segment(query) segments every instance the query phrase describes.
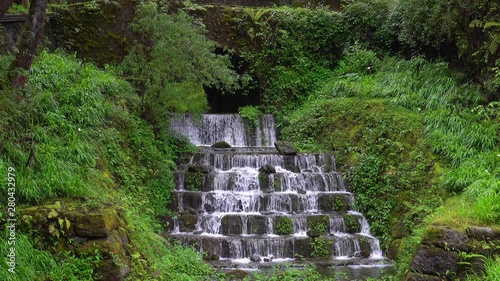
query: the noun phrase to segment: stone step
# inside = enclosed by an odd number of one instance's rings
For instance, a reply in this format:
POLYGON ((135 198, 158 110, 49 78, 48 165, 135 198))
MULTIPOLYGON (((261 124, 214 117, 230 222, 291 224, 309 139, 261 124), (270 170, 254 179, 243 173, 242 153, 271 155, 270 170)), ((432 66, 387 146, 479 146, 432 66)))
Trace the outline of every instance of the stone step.
POLYGON ((321 236, 316 238, 304 237, 292 237, 294 236, 282 237, 259 236, 251 237, 234 237, 185 234, 165 234, 168 239, 176 240, 185 245, 193 245, 199 251, 205 252, 210 256, 216 256, 220 258, 230 258, 235 259, 248 258, 254 254, 260 257, 287 258, 293 258, 300 256, 305 258, 318 257, 357 258, 355 257, 369 258, 372 254, 376 252, 376 238, 365 235, 355 235, 345 234, 341 235, 321 236))
POLYGON ((233 213, 237 212, 254 213, 258 212, 263 213, 269 212, 290 213, 315 212, 319 211, 326 212, 345 212, 353 209, 353 194, 348 192, 311 192, 303 194, 288 192, 275 192, 271 193, 255 192, 232 192, 228 191, 224 192, 220 191, 205 192, 187 191, 176 191, 172 193, 170 205, 171 210, 181 212, 187 210, 194 210, 203 213, 213 213, 226 212, 233 213))
POLYGON ((193 156, 190 162, 191 165, 206 165, 218 170, 229 170, 233 168, 244 167, 257 169, 267 164, 274 166, 278 166, 296 172, 307 171, 322 172, 326 173, 336 171, 335 160, 334 156, 329 153, 298 154, 296 155, 281 155, 269 148, 263 149, 263 152, 253 152, 248 150, 226 149, 219 149, 205 148, 203 152, 198 153, 193 156))
POLYGON ((174 173, 175 179, 175 190, 205 191, 255 191, 272 192, 277 191, 298 192, 305 193, 309 191, 347 191, 341 174, 337 172, 327 173, 305 172, 298 174, 278 168, 276 173, 269 174, 259 173, 256 169, 250 168, 237 168, 227 171, 213 171, 206 173, 198 172, 178 171, 174 173))
POLYGON ((313 214, 283 215, 285 214, 251 214, 229 213, 205 214, 197 214, 183 213, 174 217, 166 217, 164 221, 168 223, 167 231, 173 233, 199 233, 230 236, 239 235, 278 235, 309 236, 313 237, 327 234, 352 233, 350 234, 360 233, 369 234, 362 227, 363 217, 355 213, 313 214))

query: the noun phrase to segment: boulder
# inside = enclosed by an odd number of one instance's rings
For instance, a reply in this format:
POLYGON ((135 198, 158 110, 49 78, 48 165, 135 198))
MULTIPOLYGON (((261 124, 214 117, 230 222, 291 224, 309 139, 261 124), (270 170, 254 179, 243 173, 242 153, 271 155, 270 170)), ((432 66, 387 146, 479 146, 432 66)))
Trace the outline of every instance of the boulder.
POLYGON ((275 167, 269 164, 266 164, 261 167, 260 167, 258 171, 265 174, 271 174, 276 173, 276 171, 275 167))
POLYGON ((248 273, 242 270, 238 269, 234 269, 226 273, 227 279, 230 280, 241 280, 246 279, 244 278, 248 276, 248 273))
POLYGON ((457 253, 451 252, 445 250, 440 248, 432 247, 421 245, 416 252, 411 262, 410 266, 414 271, 423 273, 424 274, 439 276, 453 276, 457 274, 459 257, 457 253))
POLYGON ((260 262, 261 260, 261 258, 257 255, 251 255, 249 259, 253 262, 260 262))
POLYGON ((447 250, 459 251, 468 252, 469 250, 469 245, 468 247, 469 239, 466 234, 456 230, 440 227, 431 227, 426 231, 421 244, 438 247, 447 250))
POLYGON ((274 144, 279 153, 285 155, 296 155, 297 153, 297 151, 295 147, 291 142, 285 141, 276 141, 274 144))
POLYGON ((308 230, 315 230, 321 233, 319 234, 321 235, 326 234, 329 228, 329 217, 325 215, 313 215, 307 217, 307 224, 308 230), (325 230, 321 232, 320 231, 320 230, 325 230))
POLYGON ((231 148, 231 145, 228 143, 224 141, 219 141, 215 143, 210 147, 217 148, 231 148))
POLYGON ((360 247, 360 256, 364 258, 368 258, 371 254, 371 248, 369 238, 362 236, 358 236, 358 239, 360 247))

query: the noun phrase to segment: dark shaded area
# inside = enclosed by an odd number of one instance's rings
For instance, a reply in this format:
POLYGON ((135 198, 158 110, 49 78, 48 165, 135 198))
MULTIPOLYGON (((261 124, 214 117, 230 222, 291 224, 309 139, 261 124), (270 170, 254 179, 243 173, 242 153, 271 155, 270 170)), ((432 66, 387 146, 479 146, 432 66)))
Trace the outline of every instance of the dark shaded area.
MULTIPOLYGON (((237 113, 240 107, 251 105, 260 105, 260 89, 256 87, 247 86, 233 93, 224 93, 214 87, 205 87, 205 90, 210 108, 209 113, 237 113)), ((234 54, 229 54, 231 62, 235 71, 239 74, 243 74, 249 69, 249 63, 243 58, 238 55, 233 53, 234 54)), ((216 54, 228 54, 228 52, 221 48, 216 48, 216 54)))

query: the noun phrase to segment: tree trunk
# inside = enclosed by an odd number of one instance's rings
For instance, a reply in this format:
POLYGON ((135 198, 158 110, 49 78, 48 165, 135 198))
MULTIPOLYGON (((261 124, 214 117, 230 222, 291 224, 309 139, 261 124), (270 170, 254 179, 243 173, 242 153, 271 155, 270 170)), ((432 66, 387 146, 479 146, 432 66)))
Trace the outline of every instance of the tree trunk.
POLYGON ((14 0, 1 0, 0 3, 0 19, 4 16, 11 5, 12 5, 13 1, 14 0))
POLYGON ((19 48, 19 52, 16 56, 15 60, 11 63, 10 69, 14 74, 12 80, 14 88, 22 87, 27 82, 27 72, 29 72, 30 68, 36 54, 39 45, 43 37, 46 15, 46 8, 49 0, 32 0, 30 5, 28 19, 19 48))

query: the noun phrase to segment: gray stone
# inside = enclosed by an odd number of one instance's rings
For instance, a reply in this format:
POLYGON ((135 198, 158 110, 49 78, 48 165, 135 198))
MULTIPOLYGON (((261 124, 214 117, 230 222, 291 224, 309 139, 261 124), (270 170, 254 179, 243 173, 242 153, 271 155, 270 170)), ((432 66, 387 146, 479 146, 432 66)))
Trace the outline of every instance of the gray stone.
POLYGON ((267 164, 263 165, 263 166, 259 168, 259 172, 266 174, 271 174, 276 173, 276 170, 274 166, 267 164))
POLYGON ((491 240, 500 240, 500 231, 499 229, 495 229, 488 227, 470 227, 466 228, 466 233, 467 233, 469 237, 482 241, 491 240))
POLYGON ((183 214, 179 216, 179 228, 180 232, 191 232, 195 230, 196 229, 195 227, 197 222, 197 218, 195 215, 189 214, 183 214))
POLYGON ((253 262, 260 262, 261 260, 261 258, 257 255, 252 255, 251 257, 250 255, 250 260, 253 262))
POLYGON ((457 253, 451 252, 445 250, 440 248, 432 247, 421 245, 416 252, 411 262, 410 266, 413 271, 420 272, 424 274, 439 276, 452 276, 457 274, 458 268, 458 264, 459 258, 457 253))
POLYGON ((293 245, 293 252, 294 256, 299 256, 305 258, 310 258, 311 256, 311 249, 310 245, 312 241, 312 238, 298 238, 294 240, 293 245))
POLYGON ((320 236, 321 235, 318 231, 314 230, 310 229, 312 230, 308 230, 306 233, 308 237, 315 238, 320 236))
POLYGON ((285 155, 296 155, 297 153, 297 151, 295 147, 291 142, 285 141, 276 141, 274 144, 279 153, 285 155))
POLYGON ((426 232, 423 238, 422 244, 431 246, 435 246, 447 250, 460 251, 469 252, 469 245, 468 247, 469 239, 466 234, 456 230, 440 227, 430 227, 426 232))
POLYGON ((304 189, 299 189, 296 191, 300 194, 305 194, 308 192, 304 189))
POLYGON ((248 234, 253 234, 262 235, 267 233, 268 225, 268 219, 264 216, 249 216, 248 219, 248 234))
POLYGON ((217 148, 231 148, 231 145, 228 143, 224 141, 219 141, 215 143, 210 147, 217 148))
POLYGON ((192 214, 196 214, 197 212, 196 210, 201 208, 202 200, 202 194, 198 192, 185 192, 183 195, 183 202, 184 210, 185 210, 192 214), (191 212, 188 210, 192 209, 192 211, 191 212))
POLYGON ((205 165, 192 164, 187 167, 187 172, 200 173, 210 173, 213 169, 212 167, 205 165))
POLYGON ((241 235, 242 233, 242 220, 240 216, 236 215, 227 215, 223 217, 222 222, 222 234, 225 235, 241 235))
POLYGON ((440 281, 442 280, 438 277, 424 274, 413 272, 408 272, 406 275, 404 280, 407 281, 440 281))
POLYGON ((272 262, 272 258, 270 257, 264 257, 263 260, 265 262, 272 262))

